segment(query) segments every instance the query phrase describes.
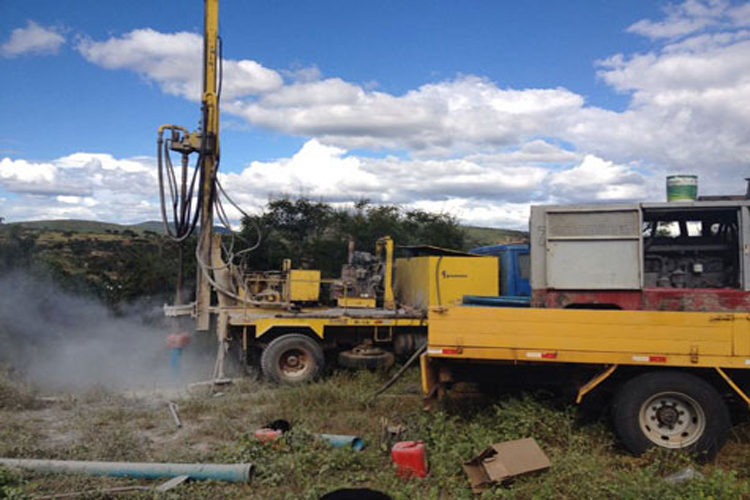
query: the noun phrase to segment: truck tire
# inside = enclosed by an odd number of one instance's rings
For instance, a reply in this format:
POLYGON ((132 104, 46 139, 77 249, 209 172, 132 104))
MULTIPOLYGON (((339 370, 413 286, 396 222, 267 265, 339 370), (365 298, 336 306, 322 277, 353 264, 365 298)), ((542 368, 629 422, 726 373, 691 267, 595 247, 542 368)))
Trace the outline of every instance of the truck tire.
POLYGON ((366 369, 370 370, 387 369, 393 366, 395 362, 395 357, 393 353, 377 348, 371 349, 365 351, 354 349, 346 351, 340 352, 338 356, 338 365, 352 369, 366 369))
POLYGON ((312 381, 322 373, 325 363, 324 353, 319 343, 302 334, 284 334, 271 342, 263 351, 261 357, 261 367, 263 374, 267 380, 278 383, 295 384, 312 381))
POLYGON ((625 448, 637 456, 654 446, 694 452, 704 459, 711 459, 723 445, 727 438, 731 424, 728 410, 719 393, 708 382, 692 374, 674 371, 660 371, 639 375, 623 385, 616 395, 613 404, 613 421, 616 432, 625 448))

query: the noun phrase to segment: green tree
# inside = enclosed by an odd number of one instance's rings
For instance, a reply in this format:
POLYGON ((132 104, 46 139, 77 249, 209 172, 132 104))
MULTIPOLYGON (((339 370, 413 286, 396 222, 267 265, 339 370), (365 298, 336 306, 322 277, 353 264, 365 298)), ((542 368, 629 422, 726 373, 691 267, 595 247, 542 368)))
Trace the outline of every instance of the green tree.
POLYGON ((375 205, 366 200, 359 201, 350 208, 335 208, 326 202, 300 198, 294 199, 284 197, 269 201, 262 214, 243 219, 242 234, 244 240, 255 241, 257 228, 263 238, 261 246, 250 255, 247 263, 250 268, 260 270, 279 269, 284 258, 291 258, 295 267, 319 268, 326 277, 337 276, 346 257, 348 239, 353 239, 358 250, 372 251, 378 238, 390 235, 398 245, 432 245, 459 249, 463 248, 465 236, 456 219, 448 214, 436 214, 418 210, 405 210, 395 205, 375 205))
POLYGON ((13 225, 0 228, 0 273, 7 272, 17 268, 23 268, 29 266, 33 260, 36 248, 36 242, 38 234, 32 231, 26 231, 21 226, 13 225))

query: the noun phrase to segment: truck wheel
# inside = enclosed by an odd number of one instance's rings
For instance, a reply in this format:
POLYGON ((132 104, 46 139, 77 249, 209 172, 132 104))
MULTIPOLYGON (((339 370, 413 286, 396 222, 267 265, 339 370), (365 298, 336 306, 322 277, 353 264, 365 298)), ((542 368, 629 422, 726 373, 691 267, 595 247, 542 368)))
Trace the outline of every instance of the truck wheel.
POLYGON ((295 384, 312 381, 322 372, 325 362, 323 351, 319 344, 307 336, 300 334, 284 334, 271 342, 263 351, 261 357, 261 368, 264 375, 268 380, 279 383, 295 384))
POLYGON ((702 458, 711 459, 726 441, 730 426, 729 412, 720 395, 707 381, 688 373, 663 371, 647 373, 636 377, 624 384, 615 397, 613 411, 614 427, 623 444, 630 452, 639 455, 654 446, 670 449, 679 449, 698 453, 702 458))
POLYGON ((359 346, 349 350, 340 352, 338 356, 338 365, 352 369, 368 369, 372 370, 381 369, 389 369, 395 362, 395 357, 393 353, 373 346, 359 346))

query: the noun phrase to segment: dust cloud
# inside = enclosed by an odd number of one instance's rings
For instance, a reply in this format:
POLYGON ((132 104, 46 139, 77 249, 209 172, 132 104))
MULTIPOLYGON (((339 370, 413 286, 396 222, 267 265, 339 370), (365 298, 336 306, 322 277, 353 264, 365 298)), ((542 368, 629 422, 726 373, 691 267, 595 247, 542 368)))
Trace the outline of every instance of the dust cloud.
POLYGON ((134 304, 123 313, 114 314, 102 303, 93 298, 66 292, 50 280, 33 277, 17 272, 0 277, 0 365, 9 366, 24 378, 43 389, 76 391, 100 387, 115 389, 150 389, 181 385, 191 381, 207 378, 211 373, 211 362, 208 358, 214 351, 192 343, 184 349, 179 371, 175 372, 170 366, 171 350, 164 346, 166 336, 179 330, 177 324, 163 317, 161 307, 152 305, 145 308, 134 304))

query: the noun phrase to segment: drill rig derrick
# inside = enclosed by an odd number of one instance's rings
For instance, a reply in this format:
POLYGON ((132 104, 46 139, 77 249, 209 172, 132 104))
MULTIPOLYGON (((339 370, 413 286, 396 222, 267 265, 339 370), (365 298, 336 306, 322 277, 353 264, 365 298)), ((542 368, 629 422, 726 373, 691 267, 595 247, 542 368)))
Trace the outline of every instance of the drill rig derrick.
MULTIPOLYGON (((196 255, 197 262, 196 299, 191 309, 196 318, 196 331, 208 331, 210 324, 211 292, 211 256, 213 240, 214 214, 214 204, 216 196, 216 176, 220 160, 219 139, 219 109, 221 70, 218 30, 218 0, 205 0, 203 65, 200 127, 191 133, 185 127, 168 124, 159 127, 157 137, 157 151, 162 216, 167 234, 175 241, 182 243, 192 234, 200 221, 196 255), (180 176, 178 180, 169 155, 170 150, 181 156, 180 176), (171 196, 172 224, 168 220, 165 183, 171 196), (191 176, 189 172, 189 158, 197 153, 197 159, 191 176)), ((175 302, 179 308, 181 300, 178 281, 178 289, 175 302)))

